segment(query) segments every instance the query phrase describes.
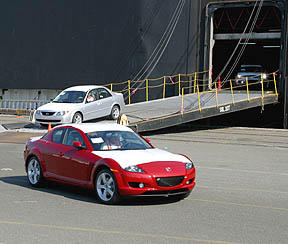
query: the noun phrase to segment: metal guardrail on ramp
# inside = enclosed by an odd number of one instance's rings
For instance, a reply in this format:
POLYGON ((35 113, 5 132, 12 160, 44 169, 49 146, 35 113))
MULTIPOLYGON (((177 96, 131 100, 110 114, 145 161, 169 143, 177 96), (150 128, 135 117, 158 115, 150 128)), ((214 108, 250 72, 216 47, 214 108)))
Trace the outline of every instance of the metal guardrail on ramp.
POLYGON ((198 98, 197 94, 192 94, 164 99, 161 99, 143 103, 134 104, 126 106, 124 113, 127 115, 130 127, 134 128, 138 132, 150 131, 198 120, 205 118, 212 117, 220 115, 262 106, 279 102, 278 101, 278 94, 267 92, 262 98, 262 92, 256 91, 249 93, 249 101, 247 98, 247 93, 243 91, 238 91, 234 93, 234 99, 232 100, 231 92, 223 90, 225 91, 218 91, 218 103, 216 106, 216 97, 208 93, 204 93, 200 95, 200 103, 201 109, 199 109, 198 98), (184 111, 182 108, 182 101, 184 105, 184 111))

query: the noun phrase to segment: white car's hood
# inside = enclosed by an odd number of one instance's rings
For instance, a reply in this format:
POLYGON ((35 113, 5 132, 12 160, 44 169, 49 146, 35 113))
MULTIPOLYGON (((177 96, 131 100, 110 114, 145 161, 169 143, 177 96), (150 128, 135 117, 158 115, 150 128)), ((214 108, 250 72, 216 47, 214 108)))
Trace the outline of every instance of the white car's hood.
POLYGON ((29 140, 32 142, 34 142, 42 138, 44 136, 38 136, 36 137, 31 137, 29 140))
POLYGON ((103 158, 110 158, 114 160, 119 163, 119 165, 123 168, 125 168, 129 166, 142 164, 151 162, 160 161, 176 161, 186 163, 186 162, 190 162, 187 158, 181 155, 174 154, 160 149, 149 149, 145 150, 126 150, 120 151, 122 150, 106 151, 94 151, 93 153, 103 158))
POLYGON ((37 110, 41 110, 54 111, 70 111, 77 108, 81 106, 82 103, 56 103, 50 102, 52 103, 48 103, 39 107, 37 110))

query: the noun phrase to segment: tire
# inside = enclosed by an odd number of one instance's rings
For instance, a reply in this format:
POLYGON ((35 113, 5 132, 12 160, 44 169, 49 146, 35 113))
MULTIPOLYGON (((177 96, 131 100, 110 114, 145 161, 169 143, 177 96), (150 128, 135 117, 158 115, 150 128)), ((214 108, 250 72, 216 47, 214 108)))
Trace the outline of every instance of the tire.
POLYGON ((113 120, 117 120, 120 116, 120 107, 118 105, 114 105, 111 110, 110 118, 113 120))
POLYGON ((73 117, 72 122, 73 123, 79 124, 83 122, 83 118, 81 113, 80 112, 76 112, 73 117))
POLYGON ((27 165, 27 177, 28 181, 33 187, 37 187, 41 186, 44 180, 41 166, 39 160, 35 157, 31 157, 28 162, 27 165))
POLYGON ((96 194, 98 198, 102 203, 107 204, 109 205, 118 203, 120 200, 120 196, 118 192, 118 189, 116 180, 113 174, 110 170, 106 169, 101 169, 98 173, 95 179, 95 188, 96 194))

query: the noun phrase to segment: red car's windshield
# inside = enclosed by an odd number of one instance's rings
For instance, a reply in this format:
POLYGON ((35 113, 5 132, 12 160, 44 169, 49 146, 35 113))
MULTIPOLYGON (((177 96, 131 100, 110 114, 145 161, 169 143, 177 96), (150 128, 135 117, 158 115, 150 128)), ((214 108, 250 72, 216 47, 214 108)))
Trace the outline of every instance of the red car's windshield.
POLYGON ((130 131, 98 131, 96 132, 91 132, 86 134, 86 135, 95 151, 120 150, 132 150, 151 149, 152 147, 145 140, 135 133, 130 131))

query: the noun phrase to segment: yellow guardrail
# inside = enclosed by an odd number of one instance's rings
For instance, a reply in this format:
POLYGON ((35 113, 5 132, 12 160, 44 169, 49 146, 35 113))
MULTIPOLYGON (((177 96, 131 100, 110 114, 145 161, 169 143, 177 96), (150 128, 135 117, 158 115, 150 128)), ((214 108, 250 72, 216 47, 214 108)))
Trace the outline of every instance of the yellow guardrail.
MULTIPOLYGON (((245 80, 245 84, 241 85, 233 86, 233 80, 235 83, 236 79, 234 80, 230 79, 229 82, 229 87, 220 88, 222 87, 217 87, 217 83, 215 82, 215 89, 199 92, 199 84, 191 86, 182 87, 182 91, 181 96, 182 94, 181 105, 181 113, 184 113, 184 101, 185 89, 189 89, 194 88, 194 91, 196 88, 198 99, 198 109, 201 113, 202 109, 201 104, 201 94, 208 93, 216 94, 215 95, 216 105, 217 109, 219 104, 218 101, 218 94, 220 90, 230 90, 231 95, 232 99, 232 104, 234 104, 235 103, 234 92, 235 89, 245 89, 247 94, 247 101, 250 101, 250 91, 251 87, 259 86, 260 84, 261 88, 261 97, 263 101, 265 94, 264 84, 266 84, 266 87, 270 87, 268 88, 274 87, 274 90, 268 90, 265 92, 273 92, 278 98, 278 94, 276 78, 276 73, 274 72, 268 75, 273 75, 273 79, 270 79, 264 80, 263 75, 255 76, 252 77, 255 78, 260 78, 260 81, 250 83, 248 77, 244 77, 242 80, 245 80), (272 82, 273 84, 269 86, 272 82)), ((185 94, 188 95, 190 94, 185 94)))
MULTIPOLYGON (((115 83, 104 85, 112 90, 111 91, 123 93, 125 98, 128 100, 128 104, 131 104, 131 95, 137 95, 137 91, 141 90, 145 90, 144 98, 143 101, 149 101, 149 95, 153 93, 151 93, 151 89, 160 88, 162 87, 162 98, 167 98, 167 92, 166 88, 173 85, 178 92, 178 95, 183 97, 185 95, 185 91, 189 88, 189 93, 197 93, 198 95, 199 110, 201 111, 200 94, 210 92, 215 93, 216 101, 216 105, 218 108, 218 93, 220 89, 223 90, 229 89, 231 93, 232 99, 232 103, 235 104, 234 93, 234 89, 241 89, 242 86, 247 92, 247 98, 250 102, 250 87, 259 84, 261 85, 262 97, 264 97, 264 83, 270 82, 274 84, 274 91, 277 97, 278 95, 276 76, 276 72, 274 72, 267 74, 267 78, 273 76, 273 80, 265 79, 264 78, 262 73, 260 76, 244 77, 236 79, 231 79, 227 81, 221 82, 220 77, 218 81, 213 81, 208 79, 204 79, 201 77, 210 71, 203 71, 187 74, 183 74, 167 75, 157 78, 152 78, 141 80, 133 81, 131 80, 115 83), (245 85, 235 85, 237 80, 245 80, 245 85), (254 78, 261 80, 253 83, 249 81, 254 78), (207 91, 208 87, 207 83, 210 84, 212 88, 207 91)), ((183 109, 183 98, 182 101, 182 107, 181 112, 183 109)))

